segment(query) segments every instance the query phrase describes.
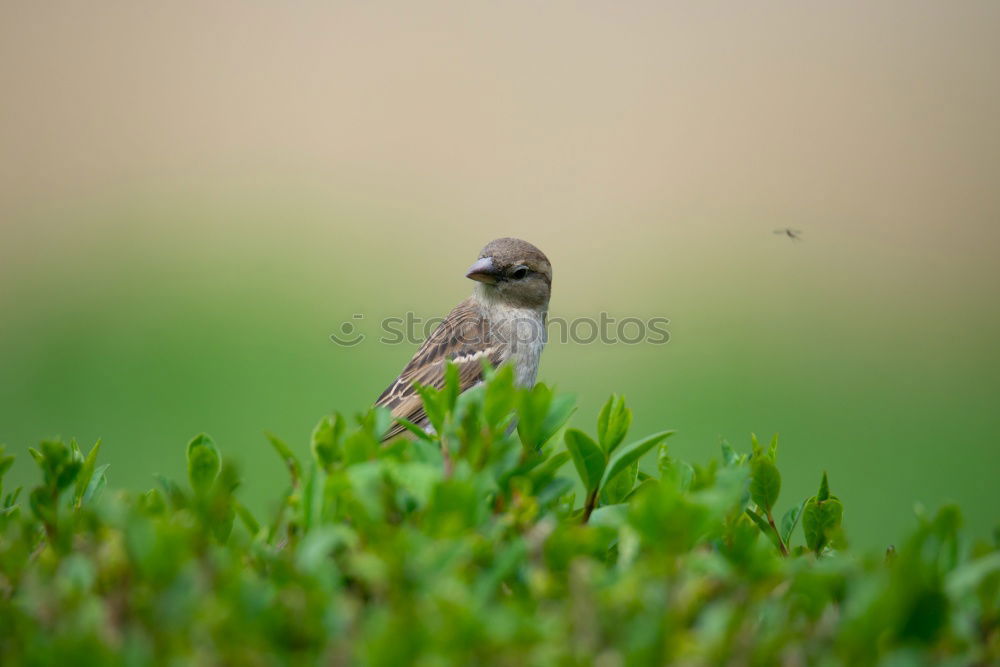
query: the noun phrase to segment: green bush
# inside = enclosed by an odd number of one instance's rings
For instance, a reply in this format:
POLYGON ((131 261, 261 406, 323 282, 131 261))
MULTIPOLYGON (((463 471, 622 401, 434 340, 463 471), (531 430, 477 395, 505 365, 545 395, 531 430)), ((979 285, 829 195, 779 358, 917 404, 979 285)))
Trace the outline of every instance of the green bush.
MULTIPOLYGON (((501 368, 487 383, 459 396, 456 384, 421 391, 437 436, 408 425, 415 437, 380 446, 391 419, 385 412, 372 411, 351 424, 337 414, 322 419, 312 434, 312 460, 305 466, 282 439, 268 436, 291 481, 273 516, 261 522, 240 501, 239 477, 207 435, 199 435, 187 446, 187 486, 160 477, 157 487, 139 494, 107 489, 107 466, 97 465, 99 442, 85 457, 76 443, 46 442, 31 451, 43 480, 24 497, 0 489, 0 664, 19 664, 562 664, 996 664, 1000 656, 1000 544, 962 541, 958 509, 946 506, 933 516, 919 516, 912 536, 895 550, 873 556, 848 552, 841 523, 846 511, 823 474, 817 493, 778 518, 773 512, 782 488, 775 441, 742 454, 724 444, 720 461, 697 467, 671 457, 665 443, 671 431, 629 441, 630 411, 622 398, 612 397, 600 413, 595 433, 566 427, 573 402, 540 384, 530 391, 514 389, 510 372, 501 368)), ((13 459, 0 451, 0 480, 13 459)))

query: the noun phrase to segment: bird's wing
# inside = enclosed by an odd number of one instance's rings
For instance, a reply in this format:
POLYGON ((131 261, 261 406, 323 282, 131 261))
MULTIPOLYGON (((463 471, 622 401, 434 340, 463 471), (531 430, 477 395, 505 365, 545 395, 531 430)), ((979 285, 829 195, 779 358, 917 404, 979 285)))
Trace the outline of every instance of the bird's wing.
MULTIPOLYGON (((464 392, 482 379, 482 363, 484 359, 495 367, 503 361, 503 346, 491 337, 488 324, 471 298, 457 305, 428 338, 396 379, 375 402, 375 406, 389 408, 394 416, 422 425, 427 418, 419 395, 414 388, 414 384, 441 388, 444 384, 444 374, 446 362, 451 361, 457 365, 459 372, 459 391, 464 392)), ((398 435, 406 429, 396 422, 382 440, 387 440, 398 435)))

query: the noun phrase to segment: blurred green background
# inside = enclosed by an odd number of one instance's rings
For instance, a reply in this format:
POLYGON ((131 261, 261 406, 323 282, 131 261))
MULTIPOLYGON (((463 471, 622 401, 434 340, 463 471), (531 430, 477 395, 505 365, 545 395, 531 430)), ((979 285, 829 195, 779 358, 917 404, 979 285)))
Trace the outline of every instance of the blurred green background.
POLYGON ((608 393, 625 393, 636 413, 634 433, 676 427, 673 452, 699 462, 717 454, 721 438, 746 449, 750 433, 781 435, 782 510, 814 491, 824 468, 845 504, 848 538, 864 546, 891 544, 912 521, 913 503, 961 502, 973 531, 984 532, 998 520, 1000 366, 997 251, 1000 247, 1000 5, 994 2, 932 3, 899 1, 880 4, 700 3, 696 8, 647 3, 364 4, 306 2, 294 8, 220 3, 4 3, 0 15, 0 384, 0 440, 19 455, 12 482, 35 479, 25 448, 48 436, 76 437, 87 448, 100 436, 112 484, 137 489, 151 486, 154 471, 183 477, 183 446, 197 432, 208 431, 245 472, 244 498, 261 510, 283 490, 286 475, 261 434, 271 429, 303 451, 318 416, 334 408, 349 413, 365 409, 415 351, 415 345, 379 345, 378 320, 407 312, 438 317, 469 293, 463 272, 487 240, 506 235, 525 237, 546 251, 554 266, 553 317, 669 317, 671 341, 662 346, 549 343, 539 377, 580 399, 574 423, 590 430, 608 393), (339 348, 328 337, 359 312, 366 342, 339 348), (801 243, 771 233, 785 226, 804 230, 801 243))

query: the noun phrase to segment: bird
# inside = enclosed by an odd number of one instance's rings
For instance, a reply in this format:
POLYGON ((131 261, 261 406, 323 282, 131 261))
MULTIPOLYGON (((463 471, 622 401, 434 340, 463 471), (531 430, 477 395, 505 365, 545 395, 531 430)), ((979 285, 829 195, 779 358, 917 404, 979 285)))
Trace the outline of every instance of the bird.
POLYGON ((794 229, 790 228, 784 228, 780 229, 774 230, 773 234, 787 236, 794 241, 802 240, 801 234, 801 230, 794 229))
POLYGON ((540 357, 546 341, 545 327, 552 282, 552 266, 545 254, 532 244, 516 238, 504 237, 488 242, 464 276, 475 282, 471 296, 459 303, 425 341, 399 375, 376 400, 375 406, 389 409, 395 422, 381 439, 385 442, 402 433, 406 428, 397 420, 402 418, 430 432, 431 427, 415 384, 443 388, 446 365, 449 361, 457 366, 461 393, 483 381, 484 361, 494 368, 506 363, 513 366, 515 386, 531 388, 536 380, 540 357))

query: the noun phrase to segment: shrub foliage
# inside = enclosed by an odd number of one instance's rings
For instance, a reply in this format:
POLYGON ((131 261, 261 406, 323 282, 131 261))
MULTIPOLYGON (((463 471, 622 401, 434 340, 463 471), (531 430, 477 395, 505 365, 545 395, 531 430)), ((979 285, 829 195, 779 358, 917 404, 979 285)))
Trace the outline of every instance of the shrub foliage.
MULTIPOLYGON (((97 443, 86 456, 76 444, 49 440, 29 451, 41 470, 41 482, 25 494, 0 492, 0 664, 538 664, 855 664, 944 662, 986 664, 1000 660, 1000 546, 997 539, 969 544, 962 539, 957 508, 920 516, 909 540, 884 554, 861 555, 847 551, 842 526, 845 510, 824 473, 816 494, 777 514, 782 485, 775 438, 766 447, 753 439, 748 454, 723 444, 720 460, 701 467, 671 457, 666 443, 671 431, 630 439, 631 412, 622 398, 612 396, 600 413, 594 431, 566 427, 573 401, 540 384, 530 390, 514 389, 510 372, 503 368, 474 390, 459 396, 454 373, 442 389, 421 389, 435 435, 408 424, 412 438, 379 445, 391 421, 384 411, 371 411, 351 423, 336 414, 322 418, 311 436, 311 459, 305 464, 281 438, 267 435, 289 478, 288 489, 266 521, 252 515, 239 499, 248 493, 209 435, 198 435, 187 445, 188 483, 162 478, 145 494, 109 490, 97 443)), ((0 452, 0 482, 12 459, 0 452)))

